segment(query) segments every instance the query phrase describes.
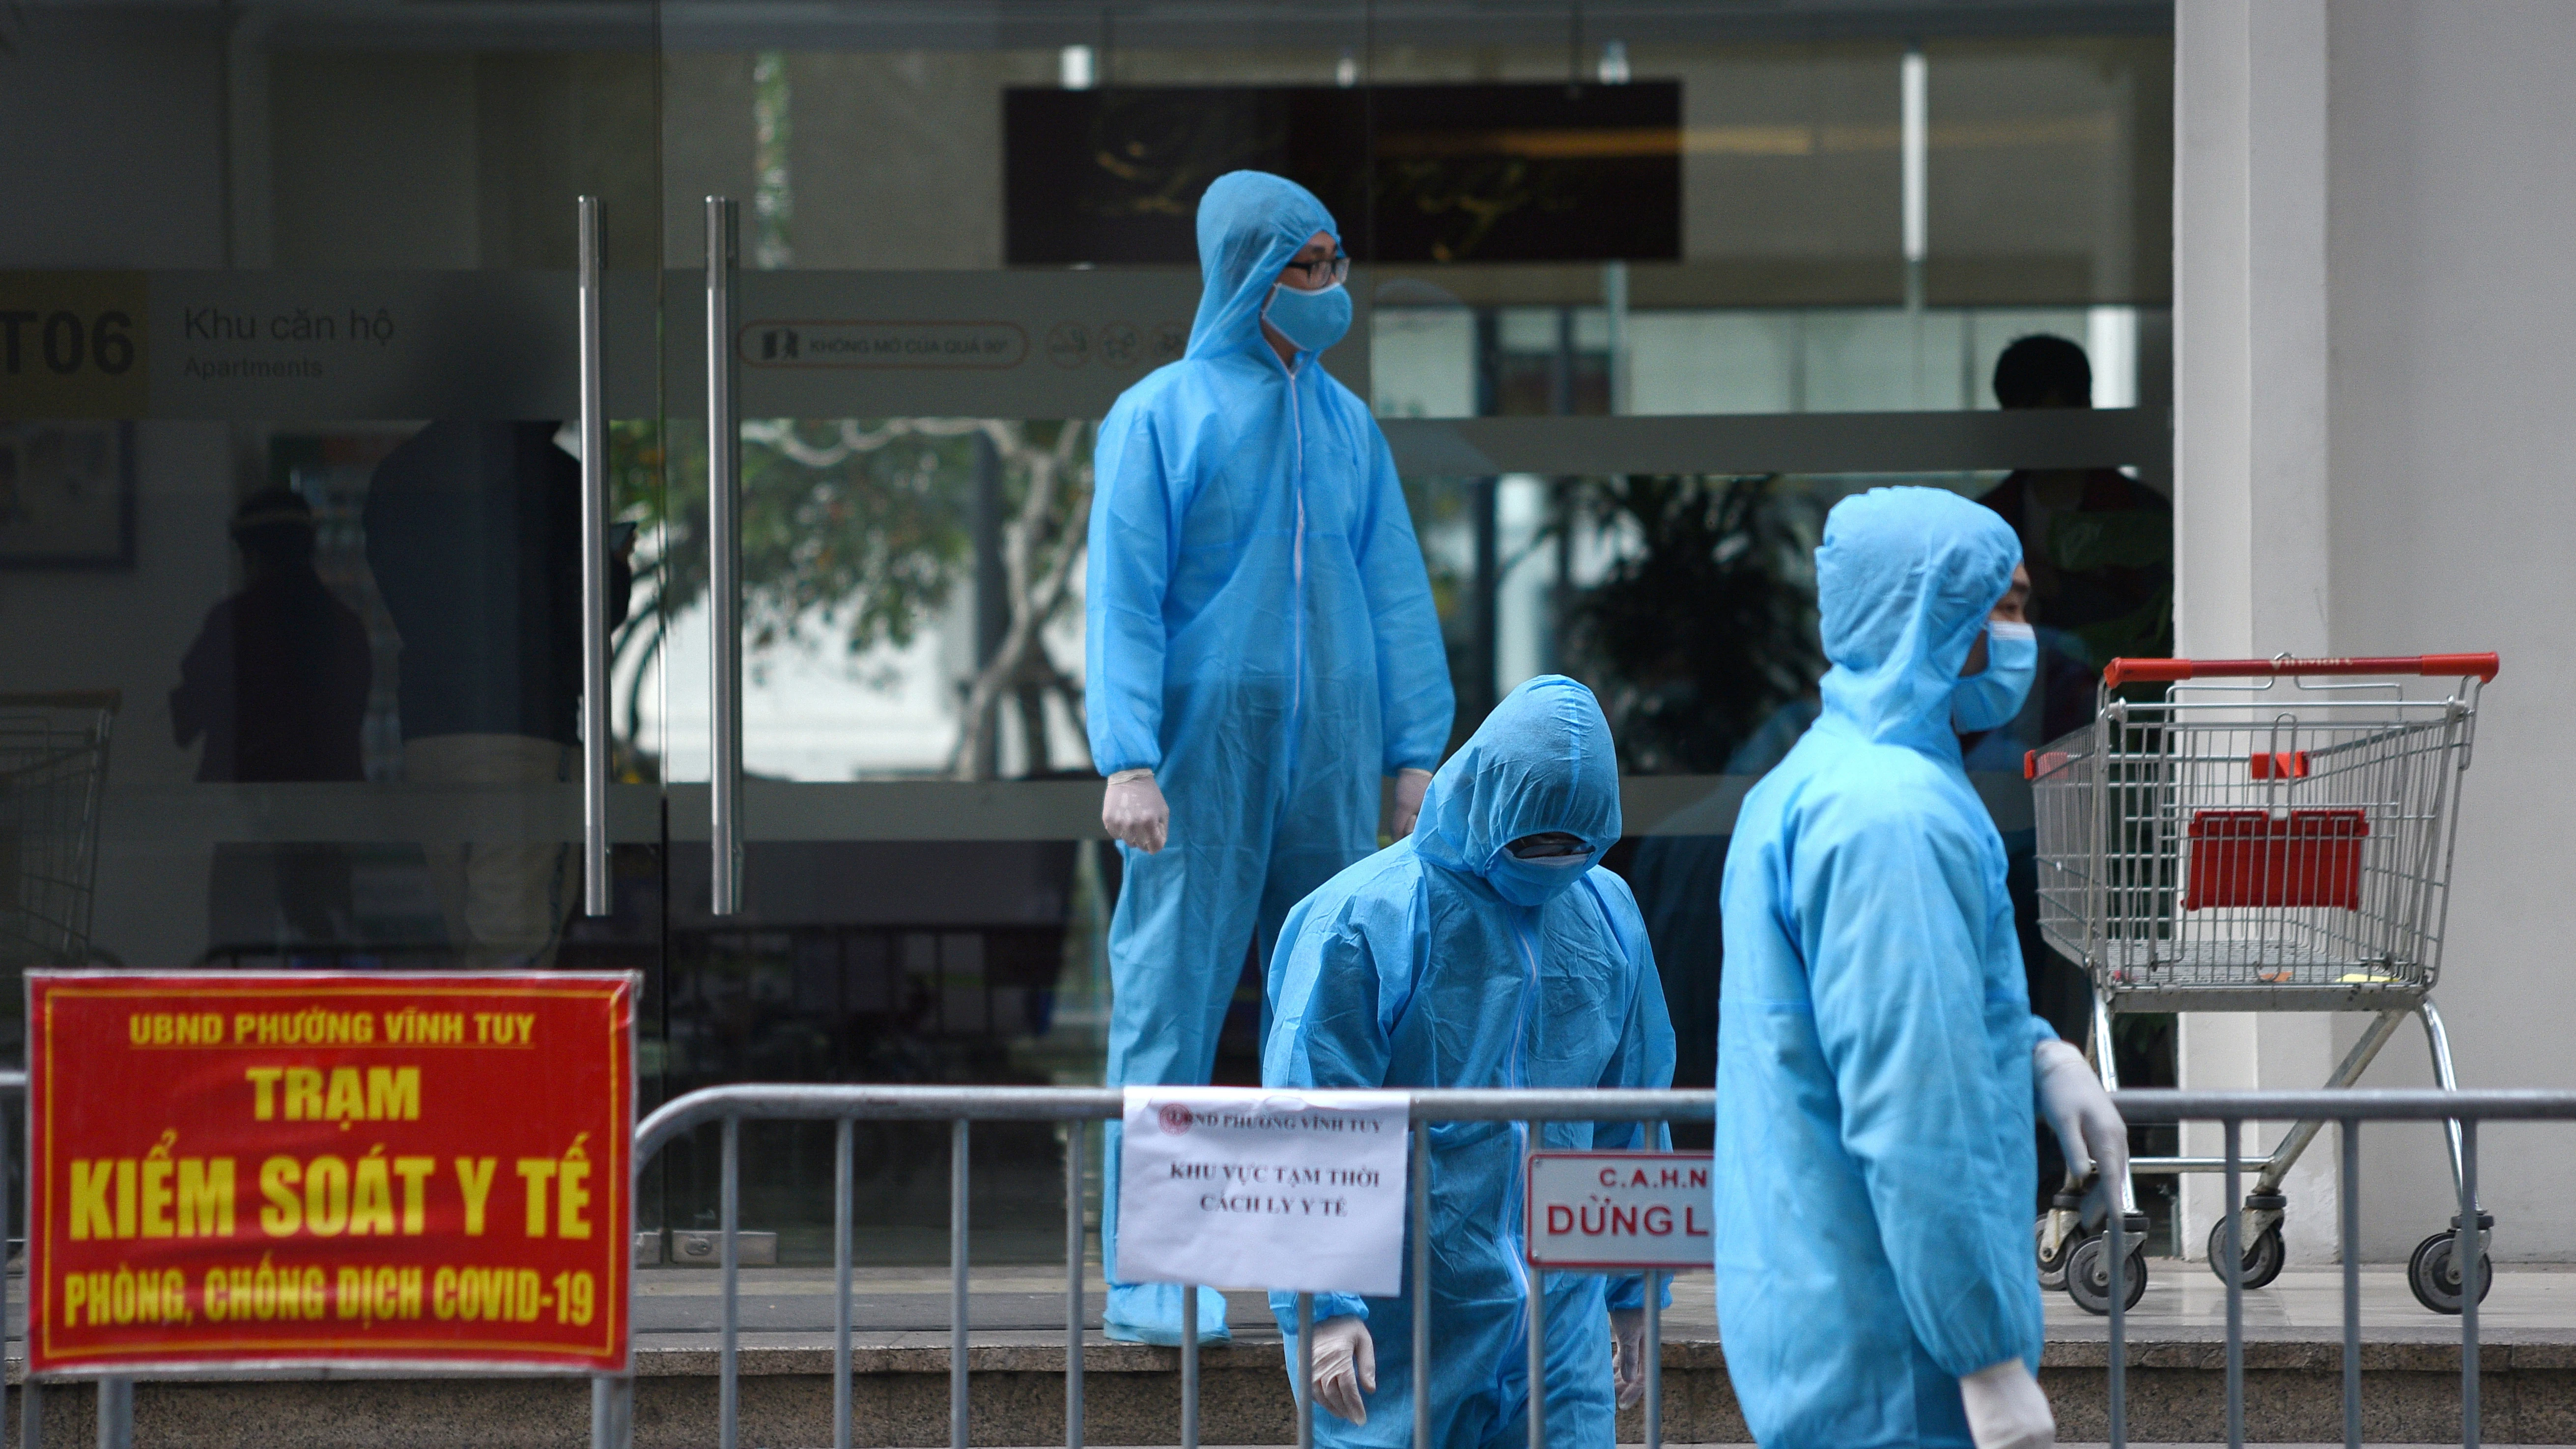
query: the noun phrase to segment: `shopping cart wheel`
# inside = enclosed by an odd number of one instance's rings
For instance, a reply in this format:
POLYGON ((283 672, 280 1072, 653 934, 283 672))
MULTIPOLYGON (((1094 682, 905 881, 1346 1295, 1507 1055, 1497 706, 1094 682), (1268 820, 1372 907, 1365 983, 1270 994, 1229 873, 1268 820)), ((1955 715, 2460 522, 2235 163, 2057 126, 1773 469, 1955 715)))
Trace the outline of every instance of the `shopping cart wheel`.
MULTIPOLYGON (((2085 1237, 2069 1255, 2065 1288, 2069 1296, 2082 1310, 2107 1317, 2110 1307, 2108 1236, 2098 1234, 2085 1237)), ((2134 1309, 2144 1292, 2147 1280, 2144 1238, 2132 1237, 2123 1270, 2123 1310, 2134 1309)))
MULTIPOLYGON (((2285 1252, 2280 1224, 2276 1221, 2250 1243, 2242 1244, 2241 1286, 2246 1289, 2262 1288, 2275 1280, 2284 1266, 2285 1252)), ((2214 1275, 2223 1283, 2228 1280, 2225 1269, 2227 1220, 2223 1217, 2213 1224, 2208 1241, 2208 1262, 2214 1275)))
POLYGON ((2036 1218, 2034 1240, 2039 1282, 2044 1291, 2058 1291, 2065 1288, 2067 1281, 2067 1264, 2081 1236, 2080 1229, 2062 1239, 2055 1254, 2050 1254, 2046 1247, 2050 1213, 2043 1212, 2036 1218))
MULTIPOLYGON (((2422 1306, 2437 1313, 2456 1315, 2462 1311, 2462 1275, 2454 1255, 2455 1230, 2446 1230, 2427 1237, 2413 1252, 2408 1267, 2408 1285, 2422 1306)), ((2482 1304, 2492 1289, 2494 1265, 2491 1255, 2481 1259, 2478 1299, 2482 1304)))

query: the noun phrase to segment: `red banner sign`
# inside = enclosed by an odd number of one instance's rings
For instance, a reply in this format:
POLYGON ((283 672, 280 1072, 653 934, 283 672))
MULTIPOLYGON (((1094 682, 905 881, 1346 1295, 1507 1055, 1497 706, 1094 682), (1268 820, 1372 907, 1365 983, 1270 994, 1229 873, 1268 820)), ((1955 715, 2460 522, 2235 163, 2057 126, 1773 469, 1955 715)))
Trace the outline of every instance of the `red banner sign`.
POLYGON ((31 1369, 55 1374, 318 1365, 614 1372, 628 1364, 634 979, 613 974, 282 974, 29 971, 31 1369))

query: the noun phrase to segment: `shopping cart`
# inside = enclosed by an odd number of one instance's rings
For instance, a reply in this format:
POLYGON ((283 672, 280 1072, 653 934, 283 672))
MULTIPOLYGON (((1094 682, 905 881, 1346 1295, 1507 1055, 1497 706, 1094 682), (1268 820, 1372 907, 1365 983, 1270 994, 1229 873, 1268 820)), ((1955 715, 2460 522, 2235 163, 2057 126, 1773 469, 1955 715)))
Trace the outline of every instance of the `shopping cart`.
POLYGON ((0 971, 34 965, 88 965, 99 810, 113 721, 122 699, 116 691, 0 694, 0 971))
MULTIPOLYGON (((2096 721, 2026 756, 2036 822, 2039 926, 2047 945, 2088 971, 2095 995, 2090 1054, 2106 1086, 2117 1087, 2110 1019, 2120 1012, 2338 1011, 2374 1013, 2374 1020, 2334 1070, 2328 1088, 2351 1086, 2409 1014, 2422 1020, 2440 1087, 2456 1086, 2446 1036, 2434 1001, 2462 774, 2469 765, 2479 691, 2499 670, 2496 654, 2366 658, 2240 660, 2116 659, 2105 669, 2096 721), (2138 703, 2117 692, 2131 683, 2165 684, 2163 698, 2138 703), (2457 683, 2409 686, 2409 678, 2457 683)), ((2284 1179, 2322 1124, 2296 1123, 2264 1161, 2240 1207, 2240 1283, 2267 1285, 2283 1267, 2284 1179)), ((2072 1190, 2059 1194, 2035 1228, 2042 1280, 2096 1313, 2109 1311, 2106 1237, 2083 1230, 2072 1190)), ((2461 1310, 2455 1218, 2413 1252, 2408 1280, 2418 1300, 2437 1313, 2461 1310)), ((2142 1218, 2124 1182, 2125 1296, 2133 1305, 2146 1283, 2142 1218)), ((2137 1172, 2225 1171, 2225 1158, 2136 1158, 2137 1172)), ((2212 1272, 2229 1276, 2223 1217, 2210 1234, 2212 1272)), ((2458 1126, 2448 1127, 2455 1189, 2461 1165, 2458 1126)), ((2492 1281, 2492 1263, 2482 1257, 2481 1301, 2492 1281)), ((2493 1219, 2479 1212, 2481 1244, 2493 1219)))

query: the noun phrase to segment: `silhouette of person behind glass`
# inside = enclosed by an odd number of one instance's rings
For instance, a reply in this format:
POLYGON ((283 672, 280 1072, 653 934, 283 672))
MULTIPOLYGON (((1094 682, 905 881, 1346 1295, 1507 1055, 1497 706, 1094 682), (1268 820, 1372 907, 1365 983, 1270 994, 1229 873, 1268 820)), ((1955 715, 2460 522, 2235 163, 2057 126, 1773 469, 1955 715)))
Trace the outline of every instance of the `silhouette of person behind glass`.
MULTIPOLYGON (((405 778, 411 782, 491 787, 546 786, 576 778, 580 684, 580 463, 555 443, 556 421, 432 421, 383 460, 373 474, 364 513, 370 568, 402 641, 399 688, 405 778)), ((475 968, 535 968, 551 964, 578 887, 576 858, 568 842, 475 840, 424 844, 456 966, 475 968)), ((612 557, 607 622, 612 629, 626 617, 632 575, 623 557, 612 557)))
MULTIPOLYGON (((203 739, 198 781, 251 783, 363 780, 362 727, 373 677, 368 637, 358 615, 330 592, 313 565, 315 530, 311 508, 289 488, 269 488, 243 500, 228 528, 244 560, 245 587, 214 605, 181 664, 181 683, 168 697, 175 743, 183 749, 203 739)), ((210 946, 215 949, 326 944, 351 938, 349 857, 334 844, 219 844, 210 876, 210 946)))
MULTIPOLYGON (((2165 497, 2113 468, 2016 470, 1978 500, 2016 529, 2031 578, 2030 620, 2042 632, 2041 707, 2025 746, 2033 746, 2090 722, 2094 712, 2092 681, 2101 663, 2111 658, 2165 656, 2172 648, 2172 508, 2165 497)), ((2091 407, 2092 372, 2083 348, 2064 338, 2036 333, 2013 342, 1997 360, 1991 384, 2003 409, 2091 407)))
MULTIPOLYGON (((2039 675, 2020 718, 1997 730, 1962 739, 1971 772, 2019 773, 2024 752, 2092 723, 2101 665, 2112 657, 2162 657, 2172 650, 2172 508, 2164 497, 2115 469, 2017 470, 1980 498, 2020 534, 2031 587, 2027 610, 2041 647, 2039 675)), ((2037 928, 2035 831, 2007 831, 2007 882, 2021 940, 2030 1005, 2068 1041, 2086 1041, 2094 1005, 2091 984, 2082 971, 2043 943, 2037 928)), ((2037 333, 2017 340, 1999 357, 1992 380, 1997 403, 2004 409, 2091 407, 2092 370, 2082 347, 2064 338, 2037 333)), ((2040 1205, 2045 1206, 2063 1170, 2055 1133, 2039 1129, 2040 1205)))

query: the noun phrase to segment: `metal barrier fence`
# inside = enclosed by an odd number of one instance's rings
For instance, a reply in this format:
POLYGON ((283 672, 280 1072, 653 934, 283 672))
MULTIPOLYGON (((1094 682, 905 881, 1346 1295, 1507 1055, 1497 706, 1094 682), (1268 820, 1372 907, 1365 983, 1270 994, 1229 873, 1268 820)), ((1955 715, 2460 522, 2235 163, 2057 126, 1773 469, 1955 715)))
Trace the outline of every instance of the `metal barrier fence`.
MULTIPOLYGON (((1123 1116, 1124 1092, 1114 1088, 1070 1088, 739 1085, 702 1089, 663 1105, 638 1127, 634 1160, 639 1174, 659 1149, 684 1132, 711 1123, 721 1123, 719 1224, 721 1285, 719 1447, 738 1449, 738 1125, 746 1118, 837 1122, 834 1223, 836 1319, 834 1345, 833 1445, 850 1447, 852 1140, 857 1119, 951 1122, 950 1276, 951 1282, 951 1449, 968 1446, 968 1170, 972 1121, 1054 1121, 1066 1127, 1066 1444, 1083 1446, 1084 1253, 1083 1140, 1086 1124, 1123 1116)), ((1411 1166, 1408 1185, 1414 1224, 1429 1221, 1430 1127, 1435 1122, 1522 1121, 1536 1143, 1541 1122, 1705 1121, 1714 1113, 1711 1090, 1411 1090, 1411 1166)), ((1660 1275, 1647 1274, 1643 1408, 1647 1449, 1661 1445, 1660 1275)), ((1543 1274, 1533 1272, 1530 1281, 1529 1373, 1532 1389, 1528 1444, 1545 1449, 1543 1274)), ((594 1392, 593 1449, 624 1449, 631 1424, 631 1380, 603 1382, 594 1392)), ((1429 1239, 1412 1233, 1412 1362, 1430 1362, 1429 1239)), ((1301 1352, 1296 1396, 1299 1449, 1313 1449, 1312 1294, 1298 1295, 1301 1352)), ((1195 1331, 1180 1335, 1181 1449, 1198 1449, 1199 1349, 1195 1331)), ((1431 1444, 1430 1400, 1414 1395, 1413 1443, 1431 1444)), ((1196 1326, 1199 1285, 1184 1289, 1183 1323, 1196 1326)))
MULTIPOLYGON (((2478 1127, 2485 1121, 2576 1121, 2576 1092, 2535 1090, 2341 1090, 2213 1092, 2138 1088, 2113 1094, 2129 1125, 2215 1120, 2224 1130, 2225 1261, 2242 1265, 2243 1129, 2248 1122, 2336 1123, 2339 1129, 2338 1254, 2343 1276, 2343 1421, 2347 1449, 2360 1449, 2362 1432, 2359 1257, 2361 1124, 2366 1121, 2417 1121, 2449 1124, 2459 1143, 2457 1244, 2467 1244, 2467 1260, 2459 1265, 2462 1364, 2461 1443, 2469 1449, 2479 1444, 2479 1303, 2491 1222, 2478 1208, 2478 1127)), ((2122 1214, 2113 1211, 2106 1220, 2109 1322, 2107 1395, 2111 1445, 2126 1449, 2126 1293, 2122 1214)), ((2243 1446, 2245 1419, 2242 1268, 2220 1275, 2226 1290, 2225 1362, 2227 1443, 2233 1449, 2243 1446)))
MULTIPOLYGON (((737 1449, 739 1412, 739 1135, 745 1118, 836 1122, 833 1444, 851 1445, 853 1125, 858 1120, 949 1121, 951 1128, 951 1449, 965 1449, 968 1441, 968 1177, 971 1122, 1054 1121, 1066 1126, 1066 1444, 1082 1447, 1084 1304, 1083 1142, 1086 1124, 1121 1117, 1124 1097, 1117 1089, 1061 1088, 741 1085, 702 1090, 667 1103, 638 1126, 633 1160, 639 1173, 658 1150, 683 1133, 710 1123, 721 1125, 719 1430, 722 1449, 737 1449)), ((2462 1445, 2479 1444, 2478 1284, 2485 1269, 2487 1234, 2477 1206, 2478 1128, 2485 1121, 2576 1121, 2576 1092, 2395 1090, 2212 1092, 2149 1089, 2118 1092, 2114 1099, 2131 1125, 2216 1121, 2224 1129, 2226 1202, 2241 1200, 2244 1126, 2253 1122, 2334 1122, 2340 1129, 2339 1249, 2343 1273, 2343 1408, 2347 1446, 2361 1446, 2359 1211, 2360 1124, 2369 1121, 2446 1123, 2461 1136, 2460 1225, 2469 1258, 2461 1265, 2462 1445)), ((1540 1122, 1707 1120, 1714 1110, 1712 1091, 1425 1090, 1410 1092, 1412 1220, 1428 1221, 1430 1125, 1437 1122, 1504 1121, 1540 1122)), ((2108 1416, 2111 1445, 2126 1447, 2126 1258, 2121 1214, 2106 1221, 2109 1317, 2108 1416)), ((2221 1275, 2226 1284, 2226 1416, 2230 1449, 2244 1444, 2243 1287, 2237 1275, 2221 1275)), ((625 1449, 632 1432, 632 1377, 592 1380, 593 1449, 625 1449)), ((1649 1275, 1646 1312, 1644 1434, 1649 1449, 1661 1445, 1659 1275, 1649 1275)), ((1532 1273, 1529 1445, 1545 1449, 1543 1274, 1532 1273)), ((100 1449, 130 1449, 133 1379, 110 1377, 97 1381, 100 1449)), ((1412 1243, 1413 1362, 1429 1362, 1429 1240, 1417 1231, 1412 1243)), ((1196 1334, 1180 1345, 1181 1444, 1197 1449, 1199 1370, 1196 1334)), ((1299 1449, 1314 1445, 1311 1334, 1303 1334, 1297 1396, 1299 1449)), ((21 1397, 21 1444, 41 1444, 41 1386, 30 1379, 21 1397)), ((1412 1425, 1415 1449, 1431 1446, 1429 1400, 1416 1394, 1412 1425)), ((25 1073, 0 1071, 0 1095, 25 1092, 25 1073)), ((2232 1261, 2243 1262, 2234 1212, 2224 1238, 2232 1261)), ((1300 1330, 1311 1327, 1311 1295, 1299 1296, 1300 1330)), ((1183 1321, 1196 1324, 1196 1287, 1192 1287, 1183 1321)), ((6 1193, 0 1193, 0 1239, 8 1232, 6 1193)), ((0 1182, 7 1174, 5 1137, 0 1137, 0 1182)), ((6 1282, 0 1277, 0 1316, 6 1316, 6 1282)))

